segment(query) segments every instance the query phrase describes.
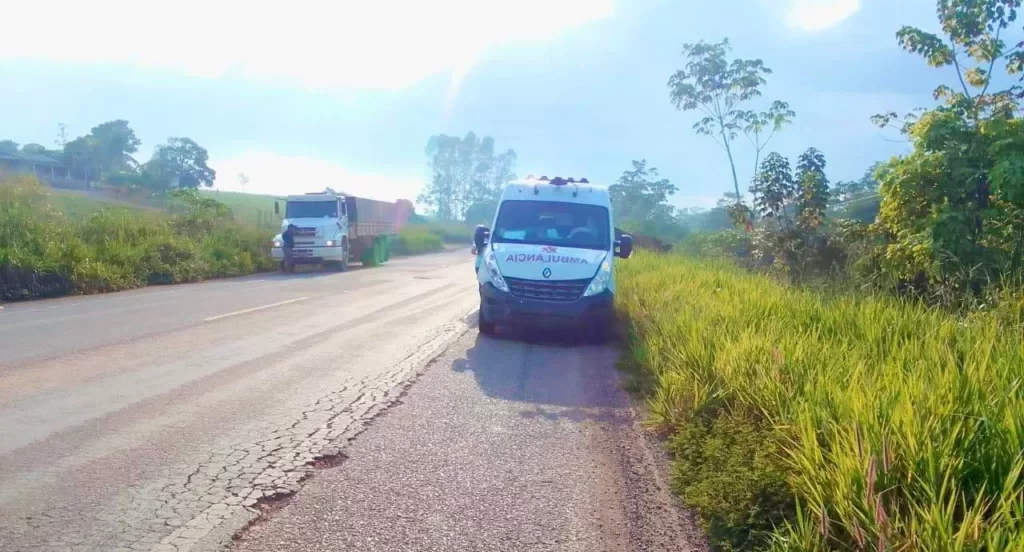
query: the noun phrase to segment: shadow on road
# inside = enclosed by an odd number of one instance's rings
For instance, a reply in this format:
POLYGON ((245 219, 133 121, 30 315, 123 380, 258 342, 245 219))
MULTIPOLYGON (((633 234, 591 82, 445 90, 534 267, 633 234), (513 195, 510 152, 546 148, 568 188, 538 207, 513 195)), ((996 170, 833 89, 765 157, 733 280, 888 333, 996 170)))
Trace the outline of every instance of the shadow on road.
POLYGON ((525 403, 529 406, 520 413, 522 417, 577 421, 613 421, 629 415, 629 400, 620 387, 619 374, 615 367, 618 352, 611 346, 581 345, 570 336, 531 333, 525 334, 508 333, 497 337, 477 335, 474 345, 467 352, 466 358, 455 361, 452 368, 457 372, 472 372, 480 389, 490 398, 525 403))

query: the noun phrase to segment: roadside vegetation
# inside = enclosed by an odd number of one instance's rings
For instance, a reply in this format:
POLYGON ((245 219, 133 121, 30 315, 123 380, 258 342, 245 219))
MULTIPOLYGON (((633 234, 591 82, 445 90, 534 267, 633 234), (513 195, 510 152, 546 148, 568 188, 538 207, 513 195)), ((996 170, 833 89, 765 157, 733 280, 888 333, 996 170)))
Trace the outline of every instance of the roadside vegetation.
POLYGON ((441 237, 431 231, 433 229, 426 225, 409 225, 400 230, 396 240, 392 244, 393 250, 396 255, 413 255, 426 253, 440 251, 445 247, 441 237))
POLYGON ((196 194, 194 190, 184 190, 173 194, 177 205, 171 212, 123 207, 103 207, 89 213, 84 212, 92 206, 87 199, 63 197, 57 200, 52 191, 31 177, 12 176, 0 183, 0 209, 5 215, 0 218, 0 300, 11 300, 79 293, 93 293, 122 290, 146 285, 193 282, 215 277, 239 275, 275 267, 267 254, 270 236, 266 231, 238 224, 223 204, 196 194), (78 209, 71 216, 60 210, 62 205, 78 209))
MULTIPOLYGON (((194 282, 212 278, 242 275, 276 268, 268 252, 270 238, 280 229, 280 217, 273 217, 273 197, 211 192, 187 189, 170 192, 156 200, 147 194, 142 202, 128 193, 115 197, 52 189, 30 176, 10 175, 0 178, 0 235, 0 301, 116 291, 149 285, 194 282)), ((469 244, 472 230, 463 224, 422 221, 402 228, 393 244, 395 255, 413 255, 441 251, 446 243, 469 244)))
POLYGON ((1024 394, 1020 370, 1024 363, 1019 302, 1008 302, 996 311, 959 316, 920 304, 889 297, 823 292, 793 287, 765 275, 750 273, 732 263, 642 252, 619 266, 619 306, 629 324, 629 352, 625 360, 635 375, 634 385, 650 396, 651 425, 664 435, 675 458, 674 486, 688 505, 697 509, 713 542, 723 550, 765 548, 800 550, 846 549, 979 550, 1019 550, 1023 545, 1024 394))
POLYGON ((695 131, 720 141, 734 175, 742 173, 733 154, 746 133, 757 162, 745 196, 738 176, 717 208, 699 213, 674 211, 666 201, 676 189, 639 161, 618 181, 620 196, 648 201, 642 210, 615 209, 628 217, 619 223, 674 244, 671 255, 642 250, 618 267, 618 302, 628 346, 623 360, 635 390, 647 396, 653 429, 663 436, 674 459, 673 485, 686 503, 697 511, 714 547, 720 550, 1024 550, 1024 274, 1024 127, 1020 121, 1024 51, 1015 0, 937 1, 941 36, 904 26, 897 35, 899 46, 954 75, 956 86, 938 85, 933 94, 939 104, 905 116, 884 112, 872 121, 909 141, 912 152, 874 165, 859 181, 829 182, 825 154, 810 146, 794 160, 762 146, 796 114, 777 101, 758 115, 745 106, 758 100, 770 72, 760 60, 729 59, 729 42, 686 45, 685 67, 670 78, 670 99, 680 110, 700 113, 695 131))

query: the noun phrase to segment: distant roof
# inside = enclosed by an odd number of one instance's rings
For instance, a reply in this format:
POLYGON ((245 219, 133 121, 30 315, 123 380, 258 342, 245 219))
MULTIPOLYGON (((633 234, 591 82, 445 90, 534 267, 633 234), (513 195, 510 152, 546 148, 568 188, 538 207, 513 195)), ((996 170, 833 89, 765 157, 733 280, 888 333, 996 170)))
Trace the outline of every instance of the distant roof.
POLYGON ((31 163, 46 165, 62 165, 61 161, 55 159, 46 155, 21 152, 12 153, 0 152, 0 160, 21 161, 31 163))

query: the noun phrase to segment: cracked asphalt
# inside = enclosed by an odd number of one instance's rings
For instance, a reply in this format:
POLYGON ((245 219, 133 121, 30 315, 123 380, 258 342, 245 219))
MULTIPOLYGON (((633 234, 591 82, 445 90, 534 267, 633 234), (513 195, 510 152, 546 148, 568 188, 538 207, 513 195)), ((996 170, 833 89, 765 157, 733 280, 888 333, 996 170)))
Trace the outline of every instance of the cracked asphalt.
POLYGON ((343 463, 317 472, 297 495, 244 532, 236 545, 236 552, 320 551, 411 552, 440 551, 597 551, 618 552, 706 550, 692 519, 681 511, 667 484, 661 449, 638 428, 638 413, 622 390, 615 367, 616 352, 609 347, 579 346, 556 339, 508 339, 483 337, 472 329, 429 365, 401 399, 346 448, 343 463))
POLYGON ((65 550, 100 551, 141 550, 172 551, 223 549, 233 534, 257 517, 261 504, 296 492, 318 463, 330 463, 347 443, 403 391, 403 382, 467 329, 466 319, 477 303, 468 251, 396 260, 380 268, 343 273, 310 272, 291 275, 276 274, 99 296, 6 305, 0 316, 0 549, 7 551, 65 550))

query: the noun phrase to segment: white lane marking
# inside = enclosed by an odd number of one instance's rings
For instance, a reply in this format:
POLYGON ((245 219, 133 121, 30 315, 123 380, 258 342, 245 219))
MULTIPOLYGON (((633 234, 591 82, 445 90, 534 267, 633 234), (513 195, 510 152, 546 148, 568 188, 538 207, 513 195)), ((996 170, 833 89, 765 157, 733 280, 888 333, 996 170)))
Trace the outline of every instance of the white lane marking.
POLYGON ((219 315, 206 318, 202 321, 209 322, 225 318, 254 312, 276 307, 307 300, 310 297, 299 297, 301 298, 292 299, 261 306, 241 310, 219 315))

